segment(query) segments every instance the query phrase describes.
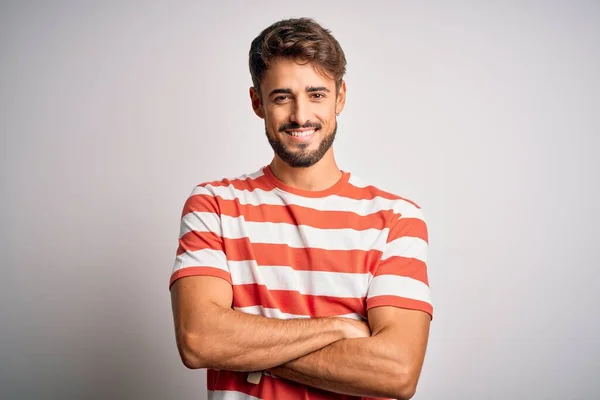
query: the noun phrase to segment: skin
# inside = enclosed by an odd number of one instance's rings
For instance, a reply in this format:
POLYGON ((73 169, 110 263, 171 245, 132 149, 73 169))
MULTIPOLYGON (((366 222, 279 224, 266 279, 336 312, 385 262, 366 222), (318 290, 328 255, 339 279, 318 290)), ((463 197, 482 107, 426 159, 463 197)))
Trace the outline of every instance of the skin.
POLYGON ((235 371, 260 371, 272 368, 311 353, 344 338, 368 337, 370 332, 367 326, 361 322, 343 318, 328 318, 281 320, 242 313, 232 309, 233 294, 231 285, 223 279, 210 276, 192 276, 177 280, 172 287, 172 303, 178 349, 185 365, 190 369, 211 368, 235 371), (250 336, 240 332, 253 332, 250 336))
MULTIPOLYGON (((219 277, 198 276, 179 279, 171 288, 178 348, 184 364, 190 368, 211 368, 242 371, 268 370, 279 377, 333 392, 352 395, 409 399, 414 395, 423 364, 429 334, 430 316, 424 312, 385 306, 372 308, 368 312, 368 323, 342 318, 319 318, 296 320, 280 320, 245 314, 231 309, 233 297, 231 285, 219 277), (240 332, 254 332, 245 336, 240 332)), ((336 129, 336 114, 342 112, 346 98, 346 86, 343 81, 336 94, 335 80, 320 73, 310 64, 299 64, 293 60, 281 58, 274 60, 262 78, 259 92, 254 88, 250 88, 252 107, 258 117, 264 119, 266 134, 275 154, 270 166, 277 178, 289 186, 305 190, 325 190, 337 182, 342 174, 335 161, 332 144, 336 129), (304 131, 319 127, 308 140, 298 140, 289 135, 290 131, 304 131)))
MULTIPOLYGON (((250 88, 250 95, 253 109, 257 116, 264 119, 267 138, 271 142, 277 143, 297 159, 303 159, 313 161, 311 165, 300 167, 289 165, 281 155, 276 153, 270 165, 275 176, 283 182, 293 187, 305 190, 324 190, 336 183, 342 174, 336 163, 332 146, 328 147, 322 157, 316 157, 323 142, 332 141, 336 125, 336 113, 342 113, 346 99, 346 85, 343 81, 336 96, 336 86, 334 80, 320 73, 310 64, 299 64, 290 59, 278 58, 273 61, 269 69, 265 72, 261 82, 260 95, 254 87, 250 88), (316 126, 320 127, 309 141, 300 143, 282 129, 297 128, 305 126, 316 126)), ((288 129, 288 130, 305 131, 310 128, 288 129)))

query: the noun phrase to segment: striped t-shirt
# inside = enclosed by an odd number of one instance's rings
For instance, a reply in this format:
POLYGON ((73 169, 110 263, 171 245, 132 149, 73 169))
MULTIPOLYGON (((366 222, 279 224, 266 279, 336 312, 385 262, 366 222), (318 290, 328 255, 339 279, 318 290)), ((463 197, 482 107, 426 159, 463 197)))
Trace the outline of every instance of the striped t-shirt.
MULTIPOLYGON (((433 315, 426 265, 428 242, 427 228, 420 207, 408 200, 379 189, 346 172, 335 185, 323 191, 306 191, 291 187, 278 180, 267 165, 255 173, 235 178, 201 184, 195 187, 185 204, 182 215, 179 245, 170 284, 183 277, 201 275, 220 277, 231 283, 233 292, 233 308, 241 312, 279 319, 339 316, 365 320, 369 309, 378 306, 391 306, 419 310, 433 315)), ((208 399, 358 399, 316 389, 265 374, 257 385, 247 382, 247 373, 209 369, 207 373, 208 399)))

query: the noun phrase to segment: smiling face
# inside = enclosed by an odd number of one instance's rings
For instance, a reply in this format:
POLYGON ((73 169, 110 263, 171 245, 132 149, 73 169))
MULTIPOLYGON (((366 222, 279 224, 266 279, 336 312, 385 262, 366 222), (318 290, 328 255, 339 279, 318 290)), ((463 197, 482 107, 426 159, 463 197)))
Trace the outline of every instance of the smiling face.
POLYGON ((341 112, 345 103, 345 85, 343 81, 336 97, 336 85, 334 80, 318 72, 311 63, 299 64, 292 59, 279 57, 272 61, 262 78, 260 87, 261 93, 260 97, 254 88, 250 89, 253 108, 256 114, 265 120, 266 135, 277 157, 292 167, 310 167, 325 157, 333 155, 331 147, 337 130, 336 113, 341 112))

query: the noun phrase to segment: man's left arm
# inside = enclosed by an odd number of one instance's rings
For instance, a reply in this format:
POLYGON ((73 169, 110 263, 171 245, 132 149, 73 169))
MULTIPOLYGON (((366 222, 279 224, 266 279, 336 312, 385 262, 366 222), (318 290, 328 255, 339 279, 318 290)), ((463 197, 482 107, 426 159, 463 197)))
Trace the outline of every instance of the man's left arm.
POLYGON ((428 245, 427 227, 420 208, 407 207, 391 228, 383 255, 369 287, 366 299, 371 336, 365 338, 340 340, 324 348, 271 370, 277 376, 307 385, 334 392, 358 396, 389 397, 400 399, 409 399, 414 395, 424 360, 433 310, 431 303, 426 264, 428 245))
POLYGON ((424 312, 390 307, 378 307, 370 310, 368 316, 369 322, 373 331, 372 336, 367 338, 341 340, 310 354, 271 370, 277 376, 314 387, 338 393, 359 396, 386 397, 401 399, 409 399, 414 395, 424 359, 429 332, 430 316, 424 312))

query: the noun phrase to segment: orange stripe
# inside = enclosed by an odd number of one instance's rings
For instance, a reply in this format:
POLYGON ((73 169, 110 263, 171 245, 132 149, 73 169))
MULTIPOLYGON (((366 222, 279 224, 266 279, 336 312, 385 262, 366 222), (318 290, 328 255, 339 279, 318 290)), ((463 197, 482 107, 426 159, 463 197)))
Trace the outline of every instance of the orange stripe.
POLYGON ((418 208, 420 208, 417 204, 410 200, 399 196, 389 192, 384 191, 375 187, 371 185, 361 188, 354 186, 350 183, 337 194, 340 196, 358 200, 371 200, 377 197, 390 200, 402 200, 407 202, 418 208))
POLYGON ((281 312, 299 315, 305 315, 313 317, 326 317, 353 313, 357 313, 363 316, 365 315, 365 298, 343 298, 327 296, 304 295, 294 291, 284 290, 269 290, 263 285, 253 284, 233 285, 233 306, 238 307, 261 306, 267 308, 278 308, 281 312))
POLYGON ((300 224, 323 229, 339 229, 346 228, 358 230, 373 229, 382 229, 386 228, 390 219, 398 218, 399 215, 389 210, 384 210, 364 216, 359 215, 353 212, 341 211, 323 211, 295 205, 274 205, 264 204, 258 205, 240 204, 238 200, 229 200, 219 199, 218 212, 215 211, 215 207, 209 199, 215 199, 208 195, 193 195, 186 204, 183 211, 183 215, 193 211, 213 212, 235 218, 243 216, 246 221, 255 222, 287 223, 293 225, 300 224))
POLYGON ((413 299, 397 296, 383 295, 369 298, 366 302, 367 306, 367 310, 375 307, 384 306, 392 306, 402 308, 418 310, 423 311, 429 314, 431 319, 433 316, 433 306, 429 303, 413 299))
POLYGON ((229 371, 223 370, 217 371, 210 369, 207 372, 207 386, 209 390, 213 390, 234 391, 247 394, 259 398, 267 400, 294 399, 327 400, 337 399, 340 400, 358 400, 363 398, 357 397, 333 393, 307 386, 294 382, 277 378, 267 375, 262 375, 260 384, 256 385, 247 382, 247 373, 243 372, 229 371))
POLYGON ((212 276, 221 278, 227 281, 232 285, 230 274, 223 270, 217 268, 211 267, 188 267, 175 271, 171 276, 169 284, 169 290, 174 282, 179 279, 184 277, 193 276, 212 276))
POLYGON ((270 191, 274 189, 274 185, 263 175, 255 179, 248 178, 244 179, 224 179, 219 181, 215 181, 203 183, 197 186, 204 187, 208 185, 215 187, 228 187, 230 186, 236 189, 241 191, 245 190, 248 191, 252 191, 258 189, 265 191, 270 191))
POLYGON ((267 388, 263 381, 265 376, 261 377, 261 385, 255 385, 246 381, 247 373, 234 371, 207 369, 207 390, 223 390, 240 392, 259 398, 263 398, 261 391, 267 388))
POLYGON ((223 245, 221 237, 211 232, 201 232, 193 231, 185 234, 179 239, 179 246, 176 253, 177 257, 186 251, 195 251, 204 249, 223 250, 223 245))
MULTIPOLYGON (((342 197, 358 200, 371 200, 377 197, 390 200, 403 200, 413 205, 418 208, 420 208, 415 202, 389 192, 384 191, 373 186, 368 186, 361 188, 354 186, 349 182, 335 195, 342 197)), ((238 190, 252 191, 258 189, 266 191, 273 191, 275 187, 264 174, 256 179, 247 178, 245 179, 235 179, 231 180, 227 179, 203 183, 197 186, 204 187, 208 185, 216 187, 226 187, 230 186, 238 190)))
POLYGON ((386 275, 393 275, 409 277, 420 281, 428 285, 429 285, 426 265, 423 261, 413 258, 408 258, 397 256, 382 261, 376 269, 375 276, 386 275))
POLYGON ((251 244, 248 238, 232 239, 224 239, 222 247, 217 236, 212 233, 202 232, 189 232, 180 238, 180 245, 177 251, 177 256, 186 251, 193 251, 210 248, 211 249, 224 250, 229 261, 254 260, 260 265, 289 266, 297 270, 306 270, 332 272, 363 273, 369 272, 373 273, 381 257, 381 252, 377 250, 364 251, 360 250, 328 250, 312 248, 293 248, 283 244, 251 244))
MULTIPOLYGON (((272 244, 253 244, 252 248, 255 252, 256 260, 259 265, 289 266, 296 270, 302 270, 347 273, 364 273, 374 271, 381 257, 381 252, 376 250, 369 251, 355 250, 328 250, 312 248, 293 248, 286 245, 272 244)), ((239 250, 245 249, 240 246, 239 250)))
POLYGON ((197 194, 199 195, 193 195, 188 197, 184 205, 182 212, 182 217, 188 213, 195 210, 200 211, 211 212, 219 215, 219 210, 217 198, 209 195, 197 194))
POLYGON ((219 236, 212 233, 204 232, 189 232, 180 239, 180 245, 177 250, 178 256, 187 251, 195 251, 205 249, 212 249, 223 250, 227 255, 228 261, 238 261, 255 260, 259 266, 289 266, 295 270, 349 273, 365 273, 369 272, 376 276, 388 274, 411 277, 428 284, 427 268, 426 263, 418 259, 399 256, 394 256, 380 262, 381 252, 376 250, 365 251, 359 250, 328 250, 312 248, 293 248, 283 244, 251 244, 247 238, 235 239, 225 239, 222 248, 219 236))
POLYGON ((416 237, 428 242, 428 232, 426 222, 420 219, 416 218, 400 218, 391 228, 388 237, 388 243, 396 239, 407 236, 412 237, 416 237))

